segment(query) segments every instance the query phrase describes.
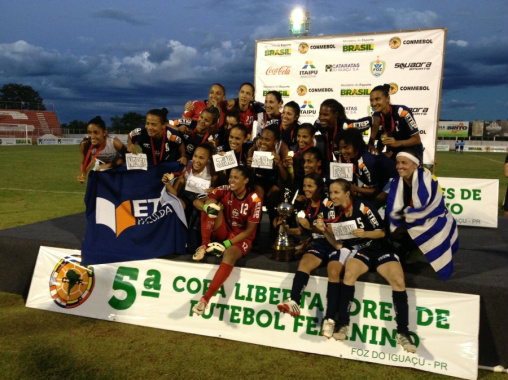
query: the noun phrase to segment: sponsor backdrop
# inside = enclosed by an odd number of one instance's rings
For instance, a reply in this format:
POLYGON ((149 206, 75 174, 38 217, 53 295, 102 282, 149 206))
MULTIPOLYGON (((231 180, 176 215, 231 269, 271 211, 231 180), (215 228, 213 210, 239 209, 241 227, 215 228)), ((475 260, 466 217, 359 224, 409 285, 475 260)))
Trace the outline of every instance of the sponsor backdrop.
POLYGON ((458 178, 444 177, 439 177, 438 180, 443 191, 443 195, 447 207, 454 217, 458 225, 481 227, 498 228, 498 213, 499 179, 493 179, 458 178))
POLYGON ((27 301, 28 307, 119 322, 222 338, 287 349, 396 366, 406 367, 468 379, 476 379, 478 363, 479 295, 440 292, 417 289, 408 289, 410 313, 410 329, 419 349, 416 354, 407 354, 395 342, 395 320, 390 286, 357 282, 348 341, 340 342, 320 336, 320 328, 326 302, 327 278, 311 276, 302 300, 302 316, 295 318, 277 312, 276 304, 289 297, 293 274, 241 268, 235 268, 225 285, 211 300, 209 307, 202 317, 191 315, 191 308, 206 290, 216 269, 215 265, 187 262, 179 262, 157 259, 98 265, 86 268, 79 265, 79 251, 41 246, 27 301))
POLYGON ((369 96, 373 87, 387 83, 391 85, 391 104, 401 104, 411 108, 421 133, 422 142, 425 147, 424 158, 425 163, 434 163, 436 135, 439 117, 439 105, 442 83, 442 75, 446 34, 446 29, 426 29, 428 30, 387 32, 373 34, 339 35, 256 41, 255 82, 257 99, 262 102, 267 91, 276 90, 281 92, 285 103, 292 100, 298 103, 301 109, 300 121, 313 123, 318 117, 321 102, 328 98, 334 98, 344 105, 348 119, 356 119, 371 115, 369 96))

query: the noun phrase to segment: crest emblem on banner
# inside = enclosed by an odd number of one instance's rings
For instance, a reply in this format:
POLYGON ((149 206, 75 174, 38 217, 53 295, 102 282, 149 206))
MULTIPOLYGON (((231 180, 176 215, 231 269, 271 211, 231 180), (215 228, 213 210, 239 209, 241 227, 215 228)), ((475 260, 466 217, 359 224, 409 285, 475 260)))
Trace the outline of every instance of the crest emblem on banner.
POLYGON ((307 92, 307 87, 304 85, 300 85, 299 87, 298 85, 297 92, 299 96, 304 96, 307 92))
POLYGON ((370 68, 371 72, 375 77, 379 77, 384 73, 386 66, 386 62, 380 60, 378 55, 377 60, 370 63, 370 68))
POLYGON ((398 87, 397 83, 393 82, 391 83, 390 84, 389 94, 392 95, 393 95, 398 92, 399 87, 398 87))
POLYGON ((401 39, 398 37, 394 37, 390 39, 389 44, 390 48, 395 49, 399 48, 401 45, 401 39))
POLYGON ((309 49, 309 45, 307 43, 303 42, 299 44, 298 51, 302 54, 306 54, 309 49))
POLYGON ((51 273, 49 283, 50 293, 56 305, 68 309, 77 307, 86 301, 91 294, 95 285, 94 272, 91 266, 85 267, 81 266, 81 256, 77 255, 70 255, 60 260, 51 273))

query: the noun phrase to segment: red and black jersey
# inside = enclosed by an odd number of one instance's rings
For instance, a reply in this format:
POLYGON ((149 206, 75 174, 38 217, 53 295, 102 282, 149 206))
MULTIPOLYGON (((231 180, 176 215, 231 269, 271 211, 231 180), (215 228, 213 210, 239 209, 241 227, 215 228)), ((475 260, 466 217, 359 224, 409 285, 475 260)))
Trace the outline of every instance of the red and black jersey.
MULTIPOLYGON (((258 120, 258 114, 263 112, 263 104, 255 101, 250 103, 246 111, 240 111, 240 123, 246 126, 249 135, 252 135, 253 122, 258 120)), ((235 99, 235 107, 239 109, 238 99, 235 99)))
MULTIPOLYGON (((193 102, 193 109, 189 111, 185 111, 182 115, 183 118, 188 119, 192 119, 193 121, 197 121, 202 111, 210 106, 208 103, 208 100, 198 100, 193 102)), ((227 103, 224 101, 219 104, 220 115, 220 119, 218 125, 219 127, 223 125, 226 112, 227 112, 227 103)), ((191 126, 192 130, 194 128, 196 123, 192 123, 191 126)))

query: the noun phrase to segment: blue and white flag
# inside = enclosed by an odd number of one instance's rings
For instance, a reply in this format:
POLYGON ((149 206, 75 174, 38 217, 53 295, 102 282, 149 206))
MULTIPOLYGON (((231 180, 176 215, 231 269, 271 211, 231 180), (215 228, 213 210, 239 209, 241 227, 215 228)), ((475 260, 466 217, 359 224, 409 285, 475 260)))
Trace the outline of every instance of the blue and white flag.
POLYGON ((82 249, 82 265, 88 265, 148 259, 171 254, 184 254, 187 237, 186 221, 183 208, 178 198, 166 193, 164 186, 161 180, 164 173, 181 172, 182 167, 177 161, 149 167, 147 171, 119 168, 102 172, 90 171, 85 199, 87 222, 87 227, 82 249), (160 196, 162 188, 164 197, 160 196))
POLYGON ((426 169, 418 169, 413 173, 412 188, 412 205, 404 209, 404 187, 402 178, 393 178, 387 202, 386 214, 390 223, 390 232, 394 232, 397 227, 405 226, 408 233, 414 242, 424 254, 441 279, 445 280, 449 278, 453 271, 453 265, 452 256, 458 249, 459 244, 457 226, 456 221, 446 207, 437 181, 430 171, 426 169))

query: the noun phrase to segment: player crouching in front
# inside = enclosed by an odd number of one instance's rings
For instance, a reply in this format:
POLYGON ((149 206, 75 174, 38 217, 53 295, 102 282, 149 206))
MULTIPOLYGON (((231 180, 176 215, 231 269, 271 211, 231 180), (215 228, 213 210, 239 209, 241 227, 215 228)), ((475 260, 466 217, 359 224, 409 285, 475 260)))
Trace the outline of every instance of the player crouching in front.
POLYGON ((261 219, 262 205, 261 197, 251 188, 251 169, 245 166, 239 166, 232 169, 229 178, 229 185, 224 185, 217 188, 204 199, 196 199, 193 204, 196 208, 203 211, 201 215, 201 223, 202 245, 198 248, 193 256, 194 261, 201 261, 207 252, 218 257, 222 256, 222 261, 213 278, 206 293, 192 308, 192 312, 198 315, 202 315, 206 308, 211 297, 220 289, 231 273, 237 261, 249 252, 256 234, 256 228, 261 219))

